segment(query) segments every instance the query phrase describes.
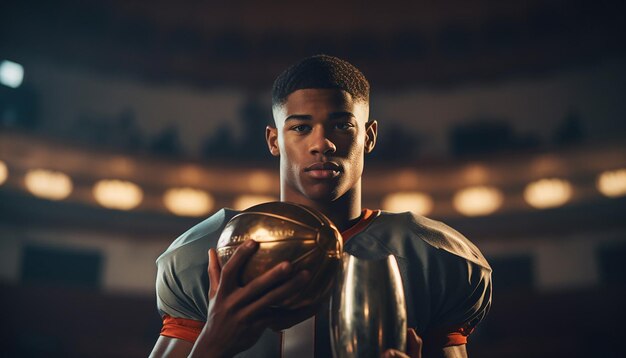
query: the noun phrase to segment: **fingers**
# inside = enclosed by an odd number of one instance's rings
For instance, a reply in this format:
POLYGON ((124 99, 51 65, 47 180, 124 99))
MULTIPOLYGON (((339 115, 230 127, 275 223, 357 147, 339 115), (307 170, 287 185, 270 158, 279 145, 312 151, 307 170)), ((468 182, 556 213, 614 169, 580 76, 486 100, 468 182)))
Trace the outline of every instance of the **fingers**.
POLYGON ((407 334, 407 352, 410 357, 415 358, 421 358, 422 354, 422 349, 423 343, 422 339, 418 336, 413 328, 409 328, 407 334))
POLYGON ((251 239, 249 239, 239 246, 230 258, 226 264, 222 267, 221 274, 225 276, 224 284, 232 285, 236 285, 237 280, 236 276, 240 271, 243 266, 248 260, 256 250, 258 247, 258 243, 251 239))
POLYGON ((292 271, 292 265, 288 262, 282 262, 253 280, 245 286, 244 294, 251 297, 259 296, 289 277, 292 271))
MULTIPOLYGON (((311 276, 308 271, 300 271, 295 276, 276 287, 268 291, 268 292, 249 304, 245 309, 245 316, 252 317, 261 313, 270 306, 278 304, 288 298, 292 297, 309 281, 311 276)), ((265 285, 265 289, 269 289, 272 285, 268 283, 275 282, 269 279, 261 284, 265 285)), ((266 274, 271 273, 270 270, 266 274)), ((258 278, 262 278, 265 274, 262 276, 258 278)))
POLYGON ((209 264, 208 273, 210 281, 209 300, 217 295, 223 298, 223 302, 228 302, 228 306, 238 312, 237 316, 246 321, 253 319, 260 319, 259 314, 287 299, 295 296, 298 291, 310 280, 310 273, 304 270, 293 276, 293 266, 288 262, 282 262, 243 286, 239 286, 237 278, 243 267, 256 250, 259 244, 251 239, 243 243, 220 269, 217 255, 214 249, 209 250, 209 264))
POLYGON ((406 354, 394 349, 389 349, 387 350, 381 354, 381 358, 409 358, 408 354, 407 356, 406 354))
POLYGON ((391 358, 396 357, 409 358, 422 358, 422 347, 423 343, 422 339, 418 336, 413 328, 409 328, 407 332, 407 350, 406 354, 397 350, 393 349, 389 349, 382 353, 380 358, 391 358))
POLYGON ((215 295, 220 282, 221 269, 219 263, 218 257, 215 249, 211 249, 208 251, 209 261, 208 267, 209 285, 209 299, 212 299, 215 295))

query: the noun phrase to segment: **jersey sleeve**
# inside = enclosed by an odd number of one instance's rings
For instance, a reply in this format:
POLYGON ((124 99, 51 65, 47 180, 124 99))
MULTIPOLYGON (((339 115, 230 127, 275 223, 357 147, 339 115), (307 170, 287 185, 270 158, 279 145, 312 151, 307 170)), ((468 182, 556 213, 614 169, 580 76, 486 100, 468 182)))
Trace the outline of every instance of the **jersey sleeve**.
POLYGON ((205 323, 206 317, 206 310, 202 311, 200 307, 205 305, 206 300, 187 291, 186 281, 191 278, 180 277, 177 274, 175 262, 175 258, 160 258, 157 263, 158 269, 156 285, 157 307, 162 318, 163 324, 160 334, 164 336, 186 340, 193 343, 197 338, 205 323))
POLYGON ((168 337, 175 338, 187 341, 191 343, 195 342, 200 334, 206 322, 181 318, 175 318, 168 315, 163 315, 163 323, 160 335, 168 337))
POLYGON ((463 235, 443 223, 421 217, 415 219, 420 237, 429 244, 427 259, 426 272, 431 305, 430 322, 424 333, 425 346, 443 347, 448 346, 466 344, 467 338, 478 324, 485 318, 491 306, 492 292, 491 267, 478 248, 463 235))
POLYGON ((227 209, 221 209, 213 215, 190 229, 175 240, 170 246, 156 261, 157 267, 156 289, 157 307, 163 321, 161 335, 195 342, 206 321, 208 302, 209 279, 207 271, 208 265, 208 258, 207 253, 210 247, 215 247, 220 234, 226 222, 238 212, 227 209))
POLYGON ((491 270, 478 265, 460 260, 455 257, 450 257, 451 261, 460 261, 455 263, 447 262, 445 268, 439 267, 446 271, 436 283, 439 288, 432 290, 437 297, 435 301, 432 320, 433 324, 425 333, 424 340, 426 345, 438 347, 466 344, 468 336, 472 333, 475 327, 485 318, 491 306, 492 285, 491 280, 491 270))

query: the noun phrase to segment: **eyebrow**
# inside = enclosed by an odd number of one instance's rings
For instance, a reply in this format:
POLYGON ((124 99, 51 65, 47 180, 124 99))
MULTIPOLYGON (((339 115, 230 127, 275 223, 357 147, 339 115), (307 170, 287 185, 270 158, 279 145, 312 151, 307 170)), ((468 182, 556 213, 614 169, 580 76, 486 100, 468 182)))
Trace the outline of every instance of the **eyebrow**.
MULTIPOLYGON (((329 114, 329 118, 330 120, 334 120, 347 117, 355 117, 353 113, 345 111, 342 111, 338 112, 334 112, 329 114)), ((293 114, 288 116, 285 120, 286 123, 289 120, 312 120, 312 116, 311 115, 301 114, 293 114)))
POLYGON ((291 114, 293 115, 289 115, 285 120, 286 123, 289 120, 312 120, 312 116, 308 115, 296 114, 291 114))

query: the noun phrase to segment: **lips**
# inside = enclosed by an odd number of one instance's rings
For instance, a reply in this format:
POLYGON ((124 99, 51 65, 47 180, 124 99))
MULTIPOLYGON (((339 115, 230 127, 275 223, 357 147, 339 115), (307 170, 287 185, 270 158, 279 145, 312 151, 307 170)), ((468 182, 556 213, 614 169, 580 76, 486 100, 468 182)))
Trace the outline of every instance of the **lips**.
POLYGON ((305 172, 310 176, 316 179, 326 179, 333 178, 339 175, 341 170, 340 166, 336 163, 332 162, 316 162, 305 168, 305 172))
POLYGON ((340 166, 336 163, 328 161, 326 162, 317 162, 312 164, 306 168, 305 167, 305 171, 322 170, 329 170, 338 171, 340 170, 340 166))

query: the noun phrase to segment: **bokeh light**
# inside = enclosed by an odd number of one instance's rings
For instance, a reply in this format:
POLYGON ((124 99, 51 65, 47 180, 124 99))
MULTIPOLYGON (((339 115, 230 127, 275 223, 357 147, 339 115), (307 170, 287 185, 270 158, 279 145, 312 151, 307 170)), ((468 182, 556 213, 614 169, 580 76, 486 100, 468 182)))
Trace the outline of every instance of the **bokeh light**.
POLYGON ((69 176, 61 172, 42 169, 35 169, 27 172, 24 183, 28 191, 35 196, 51 200, 62 200, 69 196, 73 188, 72 182, 69 176))
POLYGON ((427 215, 432 211, 434 204, 430 196, 426 194, 418 192, 401 192, 390 194, 384 197, 381 205, 382 209, 395 212, 403 212, 410 211, 419 215, 427 215))
POLYGON ((274 183, 273 183, 271 175, 265 172, 261 171, 255 171, 250 174, 248 181, 248 187, 251 191, 260 193, 269 191, 272 187, 274 183))
POLYGON ((608 197, 618 197, 626 195, 626 169, 617 169, 619 170, 607 171, 600 174, 597 179, 596 184, 598 190, 604 195, 608 197))
POLYGON ((467 216, 479 216, 491 214, 497 210, 503 203, 503 195, 500 190, 489 186, 475 186, 460 190, 453 196, 453 205, 458 212, 467 216))
POLYGON ((267 202, 276 201, 279 199, 273 196, 261 195, 241 195, 235 199, 233 205, 234 209, 239 210, 244 210, 252 206, 263 203, 267 202))
POLYGON ((561 206, 567 202, 571 198, 573 191, 571 184, 563 179, 550 178, 552 179, 542 179, 531 183, 527 185, 524 191, 524 198, 527 203, 533 207, 541 209, 561 206))
POLYGON ((7 180, 8 176, 8 169, 6 165, 3 161, 0 161, 0 185, 1 185, 7 180))
POLYGON ((7 60, 3 60, 0 64, 0 83, 6 86, 13 88, 19 87, 22 83, 24 75, 24 70, 23 66, 17 63, 7 60))
POLYGON ((187 187, 182 188, 171 188, 166 191, 163 198, 164 204, 169 211, 176 215, 183 216, 199 216, 207 214, 213 207, 214 203, 214 199, 207 192, 200 190, 187 187))
POLYGON ((139 186, 131 182, 119 180, 107 180, 99 180, 93 187, 93 194, 97 202, 104 207, 112 209, 125 210, 129 210, 134 208, 140 204, 143 198, 143 192, 139 186))

